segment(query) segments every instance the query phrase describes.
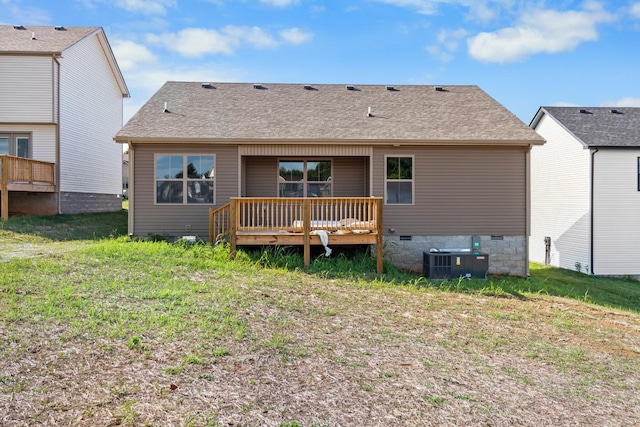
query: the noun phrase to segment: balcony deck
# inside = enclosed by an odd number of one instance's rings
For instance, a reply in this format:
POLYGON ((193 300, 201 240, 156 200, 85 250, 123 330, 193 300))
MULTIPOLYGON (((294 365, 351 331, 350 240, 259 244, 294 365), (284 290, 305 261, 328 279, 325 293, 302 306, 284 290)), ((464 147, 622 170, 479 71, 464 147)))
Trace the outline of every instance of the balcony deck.
POLYGON ((55 177, 55 164, 53 163, 11 156, 5 155, 0 155, 0 218, 7 221, 9 214, 9 192, 13 191, 20 192, 56 192, 55 177))
POLYGON ((231 198, 230 203, 217 210, 210 210, 209 223, 209 239, 212 244, 224 236, 229 238, 231 253, 234 257, 237 245, 304 245, 304 258, 305 266, 310 266, 310 245, 323 245, 322 237, 327 236, 327 246, 338 245, 365 245, 375 244, 377 248, 377 272, 382 275, 383 269, 382 236, 382 198, 231 198))

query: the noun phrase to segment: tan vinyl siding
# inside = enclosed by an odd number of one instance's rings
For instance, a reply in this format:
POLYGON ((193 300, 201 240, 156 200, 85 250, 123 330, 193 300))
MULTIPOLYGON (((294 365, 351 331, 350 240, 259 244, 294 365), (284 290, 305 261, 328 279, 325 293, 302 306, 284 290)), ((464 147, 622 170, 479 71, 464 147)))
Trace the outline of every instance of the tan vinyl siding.
POLYGON ((395 229, 394 235, 423 236, 474 235, 496 235, 523 236, 526 230, 526 148, 520 147, 505 148, 497 147, 415 147, 407 148, 382 147, 374 149, 373 166, 373 196, 383 196, 385 181, 385 155, 400 156, 414 156, 414 205, 384 205, 384 230, 395 229))
POLYGON ((0 60, 0 121, 7 123, 13 122, 32 123, 53 123, 53 93, 52 58, 48 56, 15 56, 1 55, 0 60))
POLYGON ((640 275, 640 191, 638 191, 638 158, 640 158, 640 149, 610 149, 602 148, 594 154, 594 257, 593 273, 599 275, 640 275))
POLYGON ((65 51, 61 61, 60 141, 61 191, 110 194, 120 194, 122 186, 122 145, 114 143, 113 138, 122 126, 122 94, 98 37, 94 35, 77 43, 65 51))
POLYGON ((360 197, 367 196, 368 188, 366 188, 367 176, 368 171, 366 167, 370 158, 360 157, 348 157, 344 158, 340 157, 333 159, 333 177, 332 181, 334 197, 360 197))
POLYGON ((247 157, 245 164, 245 173, 246 183, 244 197, 277 197, 278 193, 278 165, 276 157, 247 157))
POLYGON ((134 146, 135 154, 135 168, 134 172, 135 192, 132 198, 135 214, 133 231, 136 236, 145 237, 152 234, 172 236, 189 235, 197 235, 206 240, 208 233, 208 208, 213 207, 219 207, 227 203, 230 197, 238 197, 238 155, 236 146, 191 144, 181 144, 177 146, 157 145, 146 145, 134 146), (168 206, 155 204, 154 154, 167 154, 186 155, 190 154, 215 155, 215 174, 216 178, 215 189, 216 205, 184 205, 168 206), (191 225, 191 231, 186 230, 186 225, 191 225))

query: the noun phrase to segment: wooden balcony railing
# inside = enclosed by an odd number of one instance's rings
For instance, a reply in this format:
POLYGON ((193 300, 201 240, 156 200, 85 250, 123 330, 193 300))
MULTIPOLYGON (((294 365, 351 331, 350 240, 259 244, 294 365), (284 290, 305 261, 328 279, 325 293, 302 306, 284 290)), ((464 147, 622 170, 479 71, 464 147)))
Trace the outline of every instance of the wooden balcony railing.
POLYGON ((226 204, 218 209, 209 209, 209 243, 214 244, 228 237, 230 220, 230 204, 226 204))
POLYGON ((313 233, 321 230, 330 233, 334 244, 378 244, 378 272, 382 273, 382 199, 374 197, 366 198, 231 198, 230 203, 216 210, 210 210, 209 219, 209 238, 212 244, 222 236, 229 236, 232 257, 238 244, 303 244, 305 248, 305 266, 310 264, 310 252, 309 247, 313 233))
POLYGON ((55 164, 53 163, 11 156, 5 155, 0 155, 0 189, 1 197, 0 202, 1 218, 4 220, 8 219, 8 191, 19 191, 50 192, 55 191, 55 164))

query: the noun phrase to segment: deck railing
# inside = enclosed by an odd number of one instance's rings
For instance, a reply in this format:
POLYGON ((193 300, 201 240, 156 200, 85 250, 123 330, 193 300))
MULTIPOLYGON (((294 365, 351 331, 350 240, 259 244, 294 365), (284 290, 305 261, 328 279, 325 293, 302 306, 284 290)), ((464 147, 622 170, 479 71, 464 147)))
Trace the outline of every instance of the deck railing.
POLYGON ((235 212, 235 228, 237 232, 257 232, 268 231, 303 232, 305 225, 305 216, 308 216, 308 225, 310 230, 345 231, 364 230, 375 231, 378 223, 377 208, 380 202, 380 198, 232 198, 230 202, 231 210, 235 212))
POLYGON ((9 203, 8 191, 54 191, 55 177, 55 164, 53 163, 23 158, 5 155, 0 155, 0 217, 4 220, 8 219, 9 214, 8 201, 9 203))
POLYGON ((225 205, 215 210, 211 208, 209 210, 209 243, 214 244, 228 236, 230 227, 230 204, 225 204, 225 205))
MULTIPOLYGON (((361 198, 231 198, 229 203, 216 210, 209 209, 209 240, 213 244, 228 235, 231 248, 231 255, 235 255, 236 241, 243 236, 256 235, 296 234, 305 237, 301 240, 305 248, 305 265, 309 265, 309 245, 312 232, 323 230, 335 234, 352 234, 369 233, 378 247, 378 272, 382 273, 382 199, 378 197, 361 198)), ((368 238, 360 241, 371 243, 372 239, 368 238)), ((254 242, 262 242, 262 239, 255 239, 254 242)))
POLYGON ((15 182, 33 184, 33 183, 54 184, 54 171, 55 163, 4 155, 0 155, 0 169, 4 178, 5 174, 7 183, 15 182))

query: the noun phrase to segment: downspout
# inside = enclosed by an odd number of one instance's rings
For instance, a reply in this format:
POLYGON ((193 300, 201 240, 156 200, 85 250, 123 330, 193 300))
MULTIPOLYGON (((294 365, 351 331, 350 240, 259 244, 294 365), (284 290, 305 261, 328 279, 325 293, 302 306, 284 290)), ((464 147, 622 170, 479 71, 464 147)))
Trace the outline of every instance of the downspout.
POLYGON ((598 151, 597 147, 591 151, 590 186, 590 274, 595 276, 594 269, 594 189, 595 177, 594 179, 595 171, 595 155, 598 151))
POLYGON ((134 207, 135 205, 134 200, 135 196, 134 173, 134 150, 133 145, 130 140, 128 143, 129 161, 128 167, 129 171, 129 180, 128 191, 127 191, 129 203, 128 216, 128 233, 129 237, 133 237, 135 235, 134 224, 134 207))
POLYGON ((57 208, 58 214, 61 214, 61 186, 60 179, 61 175, 60 170, 60 158, 61 160, 60 151, 60 83, 61 79, 60 74, 61 65, 55 55, 53 55, 53 59, 57 68, 54 84, 56 87, 56 91, 54 98, 55 115, 53 119, 56 124, 56 148, 55 146, 56 158, 55 177, 57 196, 57 208))
POLYGON ((529 244, 531 229, 531 160, 530 156, 533 145, 531 143, 526 153, 525 162, 526 184, 526 213, 525 246, 525 257, 526 261, 525 266, 525 277, 530 277, 529 256, 529 244))

